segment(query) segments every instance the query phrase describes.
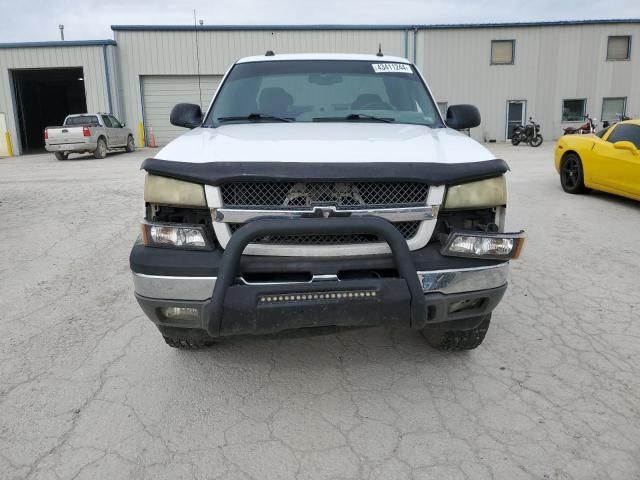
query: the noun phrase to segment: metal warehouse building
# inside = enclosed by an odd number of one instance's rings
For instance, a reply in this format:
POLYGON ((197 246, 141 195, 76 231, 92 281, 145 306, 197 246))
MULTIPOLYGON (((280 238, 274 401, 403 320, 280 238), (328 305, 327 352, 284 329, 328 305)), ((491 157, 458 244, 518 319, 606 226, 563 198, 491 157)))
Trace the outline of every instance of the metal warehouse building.
POLYGON ((548 139, 559 137, 561 126, 582 123, 583 114, 613 120, 620 114, 640 116, 640 49, 633 44, 640 39, 640 19, 505 24, 389 26, 131 26, 112 26, 114 40, 23 43, 0 44, 0 134, 5 133, 6 141, 0 141, 0 155, 6 154, 9 141, 15 154, 43 149, 42 131, 46 125, 59 125, 67 114, 91 111, 111 112, 135 131, 138 145, 146 143, 151 128, 158 143, 162 145, 184 131, 169 125, 169 110, 177 102, 199 103, 205 108, 229 66, 240 57, 261 54, 270 49, 278 53, 320 52, 376 53, 380 44, 385 54, 407 57, 423 71, 442 110, 454 103, 472 103, 479 107, 484 121, 470 133, 480 141, 508 139, 511 128, 531 116, 542 125, 542 134, 548 139))

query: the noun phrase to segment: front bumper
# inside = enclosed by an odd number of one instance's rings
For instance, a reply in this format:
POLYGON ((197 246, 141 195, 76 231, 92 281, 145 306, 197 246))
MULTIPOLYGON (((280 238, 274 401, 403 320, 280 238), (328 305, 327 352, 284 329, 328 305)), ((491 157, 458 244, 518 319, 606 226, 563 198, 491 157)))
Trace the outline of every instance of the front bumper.
MULTIPOLYGON (((508 262, 497 266, 445 271, 417 272, 424 291, 424 322, 412 323, 404 281, 396 279, 325 282, 287 283, 256 285, 235 287, 225 299, 225 318, 215 332, 209 332, 213 337, 240 334, 266 334, 288 329, 325 326, 363 326, 392 325, 408 328, 435 328, 455 323, 455 329, 474 328, 480 316, 490 313, 498 305, 507 288, 508 262), (285 302, 265 303, 261 298, 277 298, 311 296, 320 293, 327 297, 339 292, 345 297, 311 302, 285 302), (347 294, 354 292, 376 292, 376 296, 352 301, 347 294)), ((134 273, 136 299, 147 316, 158 326, 208 330, 210 311, 213 306, 211 298, 201 300, 185 298, 212 294, 217 279, 213 277, 161 277, 134 273), (168 319, 160 312, 167 307, 191 308, 198 311, 197 319, 185 320, 168 319)))
MULTIPOLYGON (((424 294, 437 293, 448 295, 501 287, 506 284, 509 270, 509 262, 504 262, 488 266, 416 272, 424 294)), ((181 300, 205 302, 210 299, 218 277, 176 276, 150 275, 141 273, 132 272, 135 292, 137 296, 144 298, 151 298, 161 300, 181 300)), ((333 275, 314 275, 310 281, 302 282, 283 282, 282 285, 299 285, 318 284, 333 280, 340 281, 333 275)), ((241 276, 237 281, 251 286, 252 283, 244 281, 241 276)))
POLYGON ((251 333, 261 334, 296 328, 336 325, 371 325, 390 324, 412 328, 422 328, 441 325, 446 322, 476 321, 481 316, 492 311, 502 298, 507 286, 508 263, 442 257, 433 247, 410 253, 404 238, 389 222, 376 218, 346 219, 330 218, 326 219, 274 220, 255 220, 236 232, 224 252, 181 252, 134 245, 130 261, 133 272, 137 300, 150 319, 160 326, 206 330, 211 337, 251 333), (337 259, 272 259, 255 257, 248 261, 242 254, 247 245, 261 234, 292 233, 307 234, 315 232, 355 233, 375 233, 391 247, 391 255, 368 258, 348 257, 337 259), (251 283, 241 280, 256 267, 263 272, 279 272, 283 270, 307 270, 312 273, 311 281, 299 281, 251 283), (341 270, 365 271, 383 267, 394 269, 395 274, 386 276, 338 278, 341 270), (182 307, 198 313, 184 318, 168 317, 162 313, 165 307, 182 307), (206 265, 187 265, 179 258, 200 258, 206 265), (164 264, 159 271, 154 268, 160 258, 164 264), (420 266, 426 264, 432 268, 422 270, 420 266), (209 275, 203 274, 206 270, 217 272, 209 275))

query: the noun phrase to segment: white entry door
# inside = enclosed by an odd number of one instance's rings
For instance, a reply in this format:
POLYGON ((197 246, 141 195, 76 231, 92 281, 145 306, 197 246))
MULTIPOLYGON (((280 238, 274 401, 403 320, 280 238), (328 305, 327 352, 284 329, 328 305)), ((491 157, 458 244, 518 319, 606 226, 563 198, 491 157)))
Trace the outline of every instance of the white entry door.
POLYGON ((511 139, 512 133, 514 128, 519 125, 524 125, 526 116, 526 100, 511 100, 507 102, 506 127, 505 136, 507 140, 511 139))

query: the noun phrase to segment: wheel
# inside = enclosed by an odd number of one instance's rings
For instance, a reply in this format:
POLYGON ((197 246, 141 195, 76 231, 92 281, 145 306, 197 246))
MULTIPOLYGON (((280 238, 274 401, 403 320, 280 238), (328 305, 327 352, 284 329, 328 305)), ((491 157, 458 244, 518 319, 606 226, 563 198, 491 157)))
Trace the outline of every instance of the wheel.
POLYGON ((182 328, 163 326, 157 326, 167 345, 174 348, 188 350, 194 350, 207 348, 215 344, 215 340, 207 334, 207 332, 201 329, 182 328))
POLYGON ((529 140, 529 145, 532 147, 539 147, 543 142, 543 137, 539 134, 529 140))
POLYGON ((68 157, 68 153, 64 152, 55 152, 54 154, 56 159, 59 160, 66 160, 68 157))
POLYGON ((471 329, 463 330, 450 330, 426 328, 421 331, 426 340, 429 345, 438 350, 451 352, 456 351, 472 350, 476 348, 483 342, 490 323, 491 313, 482 317, 479 325, 471 329))
POLYGON ((186 350, 197 350, 207 348, 212 346, 216 342, 212 341, 206 341, 190 339, 186 338, 182 338, 163 336, 164 339, 167 345, 174 348, 186 350))
POLYGON ((107 144, 104 138, 99 138, 97 143, 97 147, 95 151, 94 152, 94 157, 97 159, 103 159, 106 157, 107 153, 107 144))
POLYGON ((576 154, 572 152, 568 152, 562 159, 560 167, 560 177, 561 185, 564 191, 571 194, 575 194, 584 193, 586 190, 584 183, 584 176, 582 163, 580 157, 576 154))
POLYGON ((516 146, 520 143, 520 139, 514 136, 511 139, 511 141, 512 145, 516 146))
POLYGON ((130 153, 135 151, 135 146, 134 139, 132 135, 129 135, 127 140, 126 151, 130 153))

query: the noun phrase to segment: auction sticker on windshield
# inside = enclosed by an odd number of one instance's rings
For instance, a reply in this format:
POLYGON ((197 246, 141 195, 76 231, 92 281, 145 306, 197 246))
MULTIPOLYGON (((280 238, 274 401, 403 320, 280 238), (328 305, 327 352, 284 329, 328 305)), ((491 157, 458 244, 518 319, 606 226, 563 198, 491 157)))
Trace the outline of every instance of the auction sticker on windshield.
POLYGON ((406 64, 396 63, 376 63, 372 65, 374 72, 379 73, 409 73, 409 74, 413 73, 410 66, 406 64))

